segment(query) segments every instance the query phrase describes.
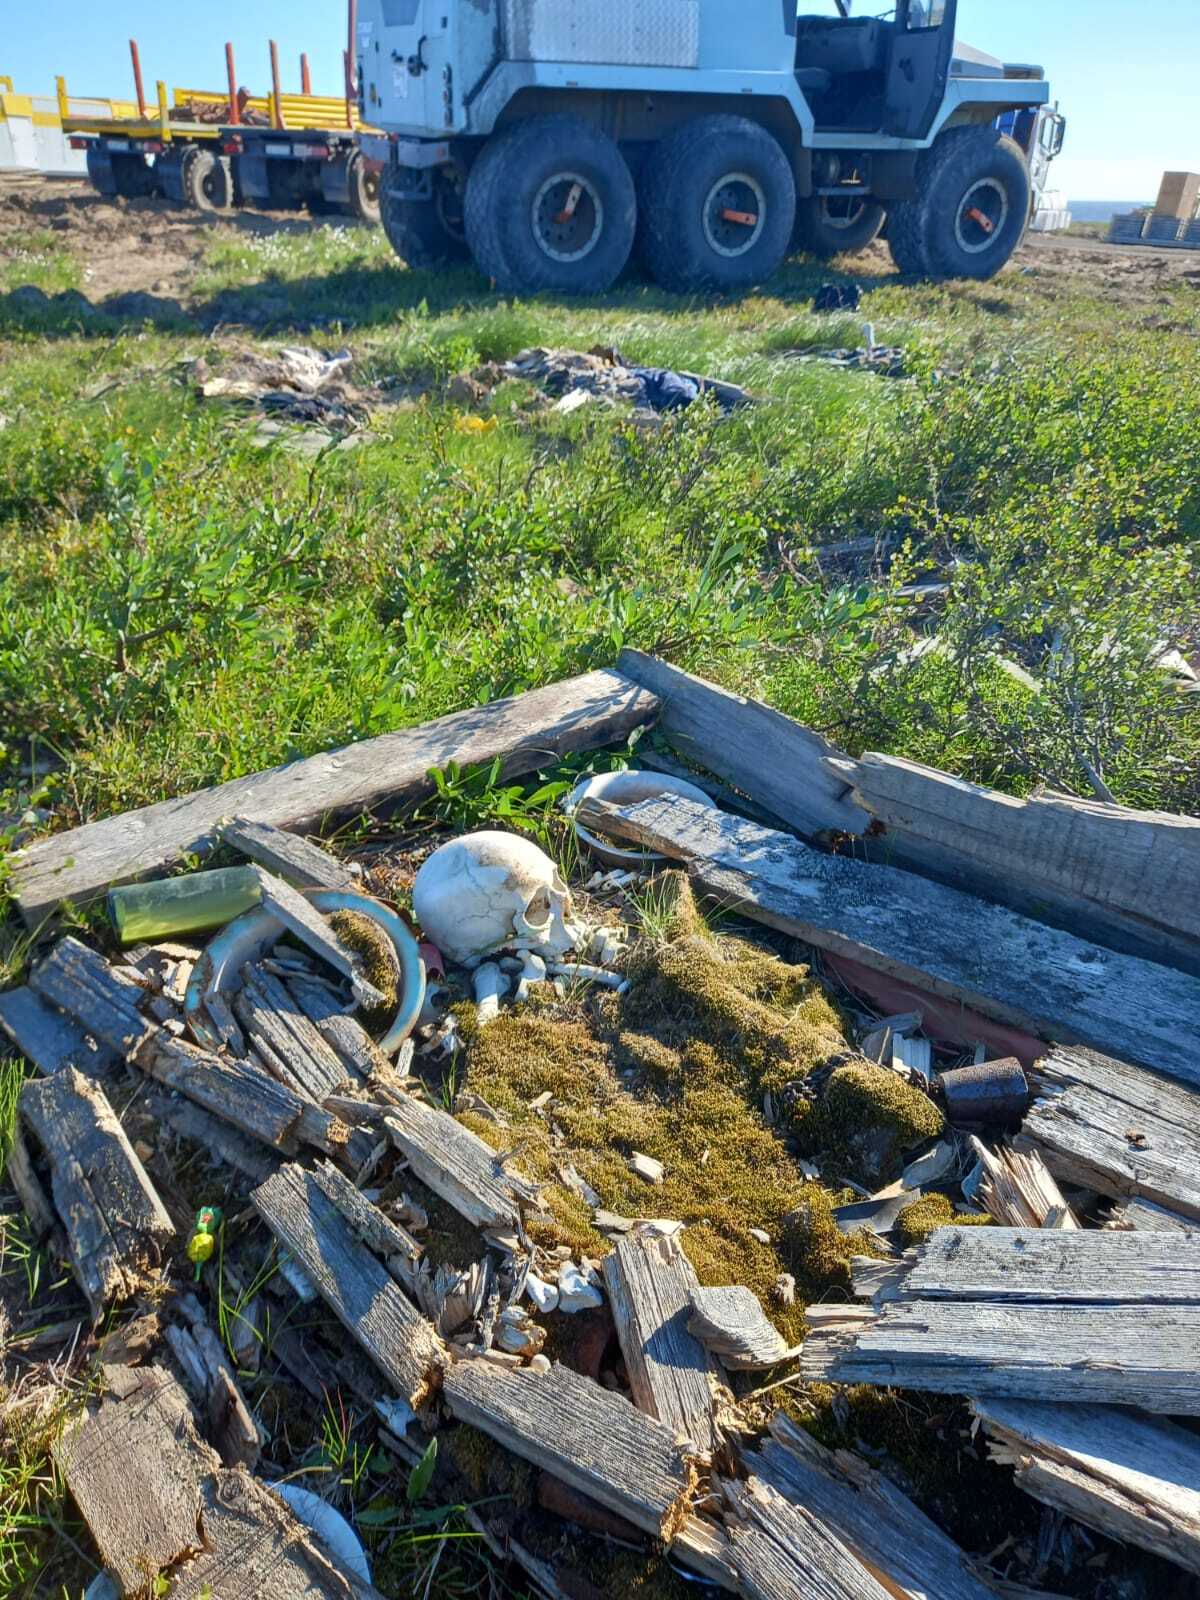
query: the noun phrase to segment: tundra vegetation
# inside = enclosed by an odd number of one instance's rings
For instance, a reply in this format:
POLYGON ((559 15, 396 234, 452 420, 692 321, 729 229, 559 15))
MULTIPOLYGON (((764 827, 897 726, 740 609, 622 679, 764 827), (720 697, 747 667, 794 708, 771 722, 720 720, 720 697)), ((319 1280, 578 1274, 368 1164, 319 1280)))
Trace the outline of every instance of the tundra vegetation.
MULTIPOLYGON (((1174 812, 1200 808, 1200 699, 1158 661, 1164 650, 1200 652, 1200 301, 1187 275, 1114 286, 1093 263, 1028 251, 995 284, 906 285, 871 256, 841 272, 796 260, 761 294, 734 301, 671 300, 633 277, 596 303, 502 302, 467 271, 400 272, 380 234, 332 226, 260 237, 216 227, 182 294, 137 322, 88 309, 82 265, 60 233, 0 235, 0 982, 19 975, 29 948, 5 893, 7 856, 21 840, 603 665, 627 645, 654 652, 788 711, 848 750, 899 754, 1022 795, 1041 786, 1174 812), (706 400, 654 422, 599 405, 560 415, 525 382, 493 379, 469 411, 452 379, 535 346, 617 346, 629 360, 705 373, 748 387, 757 403, 727 416, 706 400), (354 352, 353 382, 373 398, 354 447, 297 454, 286 431, 265 447, 243 406, 198 396, 194 362, 217 375, 241 353, 300 343, 354 352), (905 356, 902 380, 799 358, 861 343, 863 320, 905 356), (865 295, 856 317, 812 313, 814 289, 856 265, 865 295)), ((710 924, 670 883, 644 893, 628 996, 535 1002, 478 1032, 462 1007, 464 1050, 438 1087, 449 1103, 464 1086, 509 1122, 464 1116, 490 1142, 514 1145, 547 1190, 557 1239, 599 1253, 589 1207, 556 1180, 554 1156, 529 1102, 550 1091, 579 1174, 616 1210, 646 1211, 646 1185, 626 1165, 635 1149, 667 1164, 652 1210, 688 1223, 686 1247, 703 1282, 749 1284, 791 1342, 802 1332, 804 1303, 845 1287, 847 1256, 871 1245, 838 1232, 831 1208, 852 1193, 805 1180, 784 1138, 826 1173, 874 1188, 895 1179, 903 1151, 940 1131, 932 1102, 861 1063, 835 1007, 793 947, 773 953, 710 924), (797 1281, 792 1305, 774 1293, 784 1271, 797 1281)), ((940 1403, 814 1389, 795 1413, 827 1442, 889 1461, 924 1507, 975 1552, 1037 1525, 1037 1513, 963 1443, 962 1418, 940 1403)), ((376 1553, 379 1587, 446 1597, 488 1592, 486 1561, 456 1506, 408 1504, 370 1430, 334 1401, 301 1470, 325 1473, 376 1553)), ((46 1452, 64 1396, 0 1384, 0 1595, 37 1594, 42 1563, 75 1600, 81 1532, 46 1452)), ((551 808, 568 774, 552 770, 515 787, 452 772, 424 812, 433 823, 522 825, 563 849, 551 808)), ((477 1496, 532 1496, 531 1474, 463 1427, 447 1451, 477 1496)), ((10 1218, 0 1225, 0 1303, 32 1303, 57 1271, 10 1218)), ((620 1556, 591 1578, 609 1593, 674 1593, 672 1574, 620 1556)), ((431 1259, 463 1264, 475 1235, 428 1194, 431 1259)), ((935 1197, 905 1214, 905 1243, 952 1217, 935 1197)), ((21 1069, 0 1063, 0 1163, 21 1069)), ((277 1396, 262 1411, 281 1438, 312 1429, 277 1396)))

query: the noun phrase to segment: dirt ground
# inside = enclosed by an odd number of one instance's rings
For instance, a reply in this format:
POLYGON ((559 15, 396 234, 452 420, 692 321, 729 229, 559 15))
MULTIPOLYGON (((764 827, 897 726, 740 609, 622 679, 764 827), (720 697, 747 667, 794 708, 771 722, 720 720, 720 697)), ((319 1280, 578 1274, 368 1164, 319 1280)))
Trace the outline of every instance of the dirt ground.
MULTIPOLYGON (((59 233, 83 266, 84 292, 94 304, 112 295, 141 292, 174 297, 186 305, 205 250, 215 234, 232 231, 259 236, 307 231, 313 224, 306 215, 271 215, 246 210, 229 219, 206 218, 157 199, 109 201, 95 194, 84 181, 0 175, 0 259, 18 249, 23 230, 59 233)), ((1015 265, 1069 280, 1103 284, 1107 293, 1126 303, 1154 303, 1169 286, 1181 281, 1200 285, 1200 251, 1161 250, 1140 246, 1116 246, 1088 237, 1030 236, 1015 258, 1015 265)), ((853 260, 858 272, 885 277, 894 272, 886 246, 880 243, 853 260)))

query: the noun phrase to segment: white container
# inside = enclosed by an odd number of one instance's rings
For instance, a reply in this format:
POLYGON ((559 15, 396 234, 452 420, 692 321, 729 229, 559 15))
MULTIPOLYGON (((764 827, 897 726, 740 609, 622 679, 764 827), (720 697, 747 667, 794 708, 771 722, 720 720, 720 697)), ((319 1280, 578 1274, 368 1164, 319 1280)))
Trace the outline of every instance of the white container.
MULTIPOLYGON (((600 800, 616 805, 627 806, 644 799, 674 795, 691 800, 709 809, 717 809, 712 799, 696 785, 668 774, 639 769, 594 775, 581 780, 564 800, 564 809, 571 818, 584 798, 600 800)), ((574 825, 577 837, 598 860, 611 867, 636 867, 661 863, 668 858, 657 852, 635 848, 623 848, 590 832, 576 821, 574 825)))

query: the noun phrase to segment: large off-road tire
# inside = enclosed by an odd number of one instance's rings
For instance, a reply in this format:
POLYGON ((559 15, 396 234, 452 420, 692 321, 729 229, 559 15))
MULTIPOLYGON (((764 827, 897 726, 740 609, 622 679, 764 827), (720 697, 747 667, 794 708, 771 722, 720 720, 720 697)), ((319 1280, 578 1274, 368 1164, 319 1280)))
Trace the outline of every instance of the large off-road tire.
POLYGON ((857 195, 850 191, 846 197, 816 196, 798 199, 791 248, 826 260, 840 254, 860 251, 873 242, 881 232, 886 216, 885 207, 877 201, 857 195))
POLYGON ((735 115, 712 115, 688 121, 660 142, 648 157, 640 179, 638 241, 642 261, 661 287, 680 292, 699 290, 741 291, 768 280, 781 265, 789 246, 795 218, 796 196, 792 170, 778 142, 756 123, 735 115))
POLYGON ((209 149, 197 149, 185 155, 181 178, 185 203, 198 210, 211 213, 224 213, 233 209, 234 199, 231 166, 228 159, 209 149))
POLYGON ((917 198, 895 204, 891 210, 888 241, 894 262, 904 273, 937 278, 990 279, 1002 270, 1021 241, 1029 219, 1032 187, 1028 166, 1019 145, 990 126, 957 127, 942 135, 917 163, 917 198))
POLYGON ((623 156, 611 139, 582 119, 566 114, 531 117, 502 130, 486 145, 471 169, 466 186, 465 217, 467 239, 478 268, 505 293, 597 294, 611 289, 631 254, 636 226, 635 185, 623 156))
POLYGON ((388 188, 385 173, 380 190, 381 221, 386 236, 397 256, 411 268, 423 269, 465 261, 469 253, 463 224, 461 188, 439 171, 433 178, 433 197, 427 200, 411 200, 388 188))
POLYGON ((352 215, 367 224, 378 224, 381 219, 381 174, 378 167, 369 165, 360 151, 356 151, 348 160, 347 171, 347 184, 349 196, 349 209, 352 215))

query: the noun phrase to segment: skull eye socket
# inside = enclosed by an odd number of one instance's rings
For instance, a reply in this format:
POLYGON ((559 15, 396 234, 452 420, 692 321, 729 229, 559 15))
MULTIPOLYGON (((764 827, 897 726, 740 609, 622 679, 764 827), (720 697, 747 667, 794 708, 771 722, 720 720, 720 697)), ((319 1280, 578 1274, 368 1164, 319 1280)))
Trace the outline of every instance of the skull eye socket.
POLYGON ((530 925, 540 926, 550 921, 551 914, 551 908, 549 896, 545 890, 539 890, 528 903, 525 914, 526 920, 530 925))

